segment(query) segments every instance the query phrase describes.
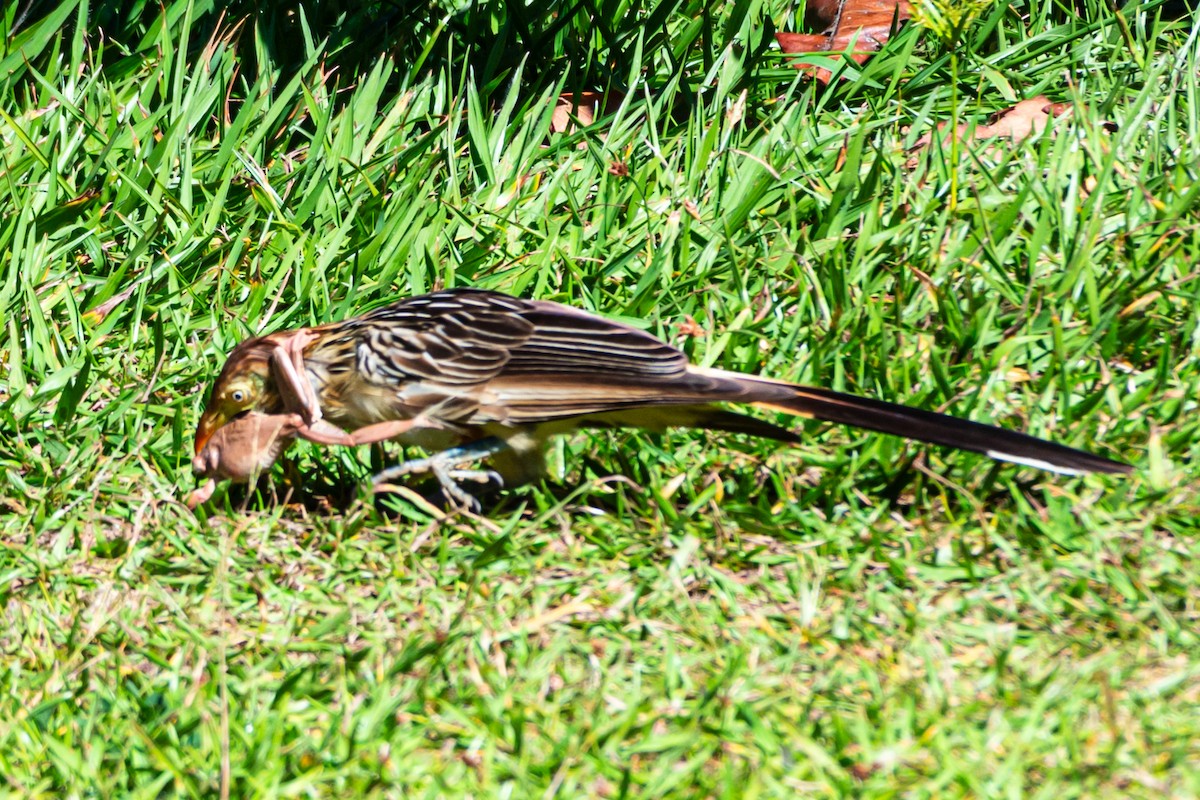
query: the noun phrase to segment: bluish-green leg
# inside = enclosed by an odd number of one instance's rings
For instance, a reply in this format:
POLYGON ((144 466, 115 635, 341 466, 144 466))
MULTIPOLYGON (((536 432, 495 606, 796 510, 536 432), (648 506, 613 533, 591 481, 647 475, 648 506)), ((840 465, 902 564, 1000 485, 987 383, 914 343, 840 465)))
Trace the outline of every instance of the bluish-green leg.
POLYGON ((463 465, 475 462, 508 448, 504 441, 495 437, 488 437, 465 445, 448 449, 424 458, 409 460, 380 472, 372 479, 376 491, 381 491, 383 485, 403 476, 422 473, 432 473, 439 482, 448 499, 452 499, 467 507, 478 508, 478 502, 475 497, 461 487, 460 483, 466 481, 503 484, 501 476, 493 470, 461 469, 463 465))

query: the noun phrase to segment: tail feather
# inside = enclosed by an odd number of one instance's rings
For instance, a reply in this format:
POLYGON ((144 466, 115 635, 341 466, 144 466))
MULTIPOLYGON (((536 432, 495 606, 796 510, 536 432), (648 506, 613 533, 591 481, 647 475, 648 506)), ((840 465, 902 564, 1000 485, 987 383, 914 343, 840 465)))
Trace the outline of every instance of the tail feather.
POLYGON ((992 458, 1065 474, 1079 474, 1088 472, 1129 473, 1133 468, 1129 465, 1022 433, 915 408, 817 388, 771 383, 772 388, 788 388, 792 396, 777 391, 778 396, 752 403, 758 406, 825 421, 843 424, 925 442, 984 454, 992 458))
POLYGON ((625 427, 655 430, 664 430, 671 427, 683 427, 740 434, 771 439, 790 444, 799 444, 803 438, 794 431, 767 421, 710 405, 689 405, 645 407, 584 416, 581 421, 590 426, 601 427, 625 427))

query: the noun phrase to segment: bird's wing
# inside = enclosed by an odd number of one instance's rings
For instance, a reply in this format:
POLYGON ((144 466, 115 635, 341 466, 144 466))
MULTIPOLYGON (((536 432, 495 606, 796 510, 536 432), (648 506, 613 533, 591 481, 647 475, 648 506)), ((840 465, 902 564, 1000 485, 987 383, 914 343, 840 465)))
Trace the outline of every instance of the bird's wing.
POLYGON ((477 290, 452 290, 400 301, 346 322, 329 331, 321 348, 328 354, 341 350, 342 358, 323 358, 332 371, 354 369, 357 375, 378 386, 408 387, 410 394, 417 391, 472 398, 487 421, 533 422, 636 405, 695 402, 698 395, 686 388, 690 378, 685 354, 643 330, 554 303, 524 300, 477 290))
POLYGON ((459 289, 406 299, 336 325, 327 337, 331 346, 340 341, 357 349, 356 355, 369 361, 359 367, 386 380, 427 379, 456 384, 481 383, 503 375, 611 374, 632 379, 636 377, 663 379, 684 374, 688 364, 684 354, 642 330, 554 303, 524 300, 484 291, 459 289))
POLYGON ((526 341, 512 350, 511 359, 503 371, 505 377, 528 376, 583 377, 596 382, 624 384, 650 384, 661 388, 662 384, 675 382, 687 375, 689 366, 687 358, 681 351, 643 330, 573 308, 545 301, 527 302, 522 318, 533 326, 532 333, 526 341))

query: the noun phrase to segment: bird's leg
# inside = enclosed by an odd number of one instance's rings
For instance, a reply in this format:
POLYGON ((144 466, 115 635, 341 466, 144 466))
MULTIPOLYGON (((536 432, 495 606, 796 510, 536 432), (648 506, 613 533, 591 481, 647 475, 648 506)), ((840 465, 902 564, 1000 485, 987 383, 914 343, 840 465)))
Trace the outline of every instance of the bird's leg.
POLYGON ((508 443, 496 437, 488 437, 465 445, 444 450, 424 458, 410 460, 382 471, 372 478, 375 492, 387 491, 386 486, 391 480, 414 473, 432 473, 437 479, 448 499, 453 499, 465 507, 478 507, 478 501, 458 484, 463 481, 486 483, 495 482, 503 486, 502 476, 491 470, 460 469, 462 465, 472 463, 508 448, 508 443))

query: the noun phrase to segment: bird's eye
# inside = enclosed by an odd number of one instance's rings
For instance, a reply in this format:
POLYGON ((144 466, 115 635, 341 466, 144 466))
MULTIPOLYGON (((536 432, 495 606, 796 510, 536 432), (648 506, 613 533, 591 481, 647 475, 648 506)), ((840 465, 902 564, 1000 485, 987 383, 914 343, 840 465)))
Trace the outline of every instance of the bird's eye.
POLYGON ((242 403, 245 399, 245 393, 241 390, 236 390, 231 393, 231 399, 236 403, 242 403))

